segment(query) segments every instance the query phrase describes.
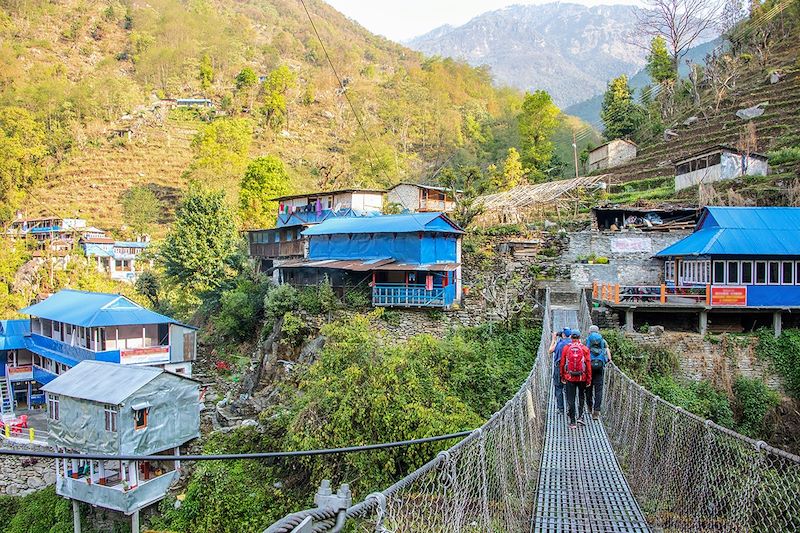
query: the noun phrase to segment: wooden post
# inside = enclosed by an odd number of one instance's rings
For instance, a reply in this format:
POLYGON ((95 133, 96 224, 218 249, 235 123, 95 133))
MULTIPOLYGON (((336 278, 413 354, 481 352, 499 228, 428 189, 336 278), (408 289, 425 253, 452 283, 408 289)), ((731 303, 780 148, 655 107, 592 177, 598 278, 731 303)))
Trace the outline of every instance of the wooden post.
POLYGON ((598 285, 596 279, 594 282, 593 280, 592 291, 593 298, 597 299, 598 295, 598 285))
POLYGON ((621 285, 617 284, 615 286, 615 295, 614 300, 616 304, 619 304, 620 302, 620 286, 621 285))
POLYGON ((706 293, 705 297, 706 305, 710 306, 711 304, 711 285, 709 284, 707 285, 706 286, 706 293))
POLYGON ((666 302, 666 288, 665 284, 662 283, 660 287, 660 302, 663 304, 667 303, 666 302))

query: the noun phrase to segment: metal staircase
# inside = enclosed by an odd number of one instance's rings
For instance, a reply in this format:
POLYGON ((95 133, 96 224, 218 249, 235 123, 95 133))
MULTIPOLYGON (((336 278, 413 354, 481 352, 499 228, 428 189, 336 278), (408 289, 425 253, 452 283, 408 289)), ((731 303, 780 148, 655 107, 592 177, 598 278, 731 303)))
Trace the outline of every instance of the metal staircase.
POLYGON ((0 414, 5 419, 8 415, 13 416, 14 412, 14 400, 11 386, 7 378, 0 378, 0 414))

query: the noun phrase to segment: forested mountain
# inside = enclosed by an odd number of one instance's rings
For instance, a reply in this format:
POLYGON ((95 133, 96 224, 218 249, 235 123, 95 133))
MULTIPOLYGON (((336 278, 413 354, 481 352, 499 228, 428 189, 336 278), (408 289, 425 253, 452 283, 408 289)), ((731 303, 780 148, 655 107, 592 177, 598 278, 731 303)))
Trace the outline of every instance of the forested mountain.
POLYGON ((119 199, 132 186, 147 186, 167 207, 161 222, 169 221, 170 209, 190 178, 226 188, 235 198, 240 178, 250 158, 275 154, 285 163, 290 179, 280 187, 297 190, 313 187, 382 186, 403 180, 428 180, 442 165, 486 167, 504 157, 509 147, 521 144, 516 119, 523 97, 518 91, 493 87, 488 71, 448 59, 431 59, 370 33, 320 0, 305 1, 326 49, 320 45, 301 3, 294 0, 130 0, 0 0, 0 125, 14 144, 14 157, 0 166, 23 165, 24 180, 4 172, 0 201, 5 220, 19 207, 30 214, 80 215, 114 228, 122 224, 119 199), (216 104, 214 112, 165 112, 161 98, 208 97, 216 104), (342 81, 342 89, 326 58, 326 50, 342 81), (32 186, 34 192, 22 202, 22 194, 32 186))
POLYGON ((540 5, 516 5, 483 14, 456 28, 445 26, 413 39, 408 44, 413 48, 429 54, 463 59, 474 65, 488 65, 497 82, 526 90, 543 89, 549 92, 558 106, 567 106, 584 100, 604 91, 609 78, 622 74, 633 75, 645 65, 647 52, 644 47, 631 44, 636 7, 619 5, 589 7, 575 4, 557 2, 540 5))

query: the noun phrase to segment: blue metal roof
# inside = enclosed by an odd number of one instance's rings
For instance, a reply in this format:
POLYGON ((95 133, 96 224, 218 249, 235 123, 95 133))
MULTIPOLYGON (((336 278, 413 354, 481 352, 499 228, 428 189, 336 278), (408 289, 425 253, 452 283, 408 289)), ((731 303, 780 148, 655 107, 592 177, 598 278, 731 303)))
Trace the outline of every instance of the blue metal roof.
POLYGON ((694 233, 657 253, 657 257, 678 256, 722 255, 727 256, 800 256, 800 208, 779 207, 706 207, 694 233))
POLYGON ((399 233, 418 232, 422 231, 459 234, 464 233, 461 228, 442 213, 421 213, 394 215, 387 215, 374 217, 338 218, 327 220, 302 232, 303 235, 311 236, 318 235, 369 233, 399 233))
POLYGON ((140 248, 147 248, 150 244, 149 242, 133 241, 114 241, 114 247, 119 247, 140 248))
POLYGON ((30 333, 30 323, 28 319, 18 319, 16 320, 0 320, 0 351, 7 350, 22 349, 26 348, 25 339, 24 337, 30 333))
POLYGON ((122 295, 81 291, 66 289, 60 291, 39 303, 25 308, 19 311, 21 313, 84 327, 94 327, 172 323, 179 324, 174 319, 146 309, 122 295))
POLYGON ((95 243, 83 243, 84 252, 87 257, 95 256, 106 257, 113 257, 113 253, 110 248, 110 244, 108 247, 95 243))

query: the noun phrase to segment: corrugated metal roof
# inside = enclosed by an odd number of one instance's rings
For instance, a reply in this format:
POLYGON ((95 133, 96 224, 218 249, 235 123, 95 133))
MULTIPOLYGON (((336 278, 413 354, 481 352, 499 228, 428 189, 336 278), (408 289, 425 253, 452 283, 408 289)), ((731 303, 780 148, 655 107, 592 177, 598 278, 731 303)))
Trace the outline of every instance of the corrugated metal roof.
POLYGON ((25 308, 19 311, 21 313, 84 327, 94 327, 170 323, 180 324, 174 319, 146 309, 125 297, 118 294, 99 293, 64 289, 37 304, 25 308))
POLYGON ((280 268, 326 268, 364 272, 377 269, 383 265, 394 263, 394 259, 385 259, 357 260, 336 260, 332 259, 322 260, 309 260, 303 259, 292 261, 288 261, 280 265, 280 268))
POLYGON ((800 208, 780 207, 707 207, 702 215, 696 231, 691 235, 660 251, 656 255, 660 257, 671 256, 721 255, 736 256, 800 256, 800 208))
POLYGON ((30 334, 30 322, 26 319, 19 319, 15 320, 0 320, 0 351, 5 350, 24 349, 26 346, 24 337, 30 334))
POLYGON ((308 197, 321 197, 331 195, 349 193, 363 193, 382 194, 386 193, 386 190, 378 189, 363 189, 351 188, 349 189, 343 189, 327 191, 320 191, 298 194, 286 195, 269 199, 269 201, 280 201, 308 197))
POLYGON ((369 218, 345 218, 329 219, 302 232, 303 235, 311 236, 320 235, 364 233, 398 233, 430 231, 461 234, 463 230, 442 213, 436 212, 421 213, 394 215, 387 215, 369 218))
POLYGON ((121 404, 124 400, 165 371, 159 368, 147 366, 135 366, 96 361, 83 361, 78 364, 46 385, 42 389, 48 393, 115 405, 121 404))

